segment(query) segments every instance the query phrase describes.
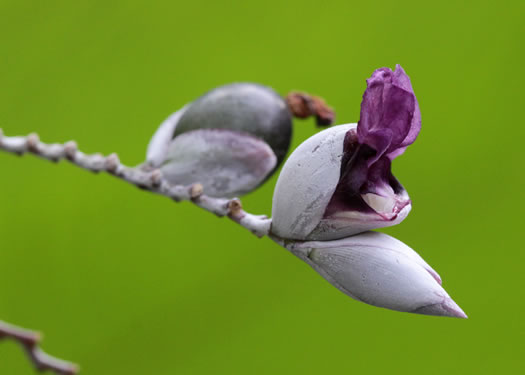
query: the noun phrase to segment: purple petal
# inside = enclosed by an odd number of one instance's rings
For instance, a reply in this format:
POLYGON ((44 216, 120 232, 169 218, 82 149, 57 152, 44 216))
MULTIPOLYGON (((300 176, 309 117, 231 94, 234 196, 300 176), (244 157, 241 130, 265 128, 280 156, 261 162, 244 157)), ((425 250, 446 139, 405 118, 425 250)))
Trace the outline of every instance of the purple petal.
POLYGON ((367 88, 363 96, 360 118, 357 129, 358 140, 360 144, 366 144, 377 152, 375 157, 368 162, 372 164, 385 154, 392 160, 397 156, 403 153, 406 146, 414 142, 421 128, 421 117, 417 101, 412 88, 409 77, 398 64, 394 73, 388 68, 382 68, 375 71, 371 78, 367 80, 367 88), (391 138, 391 142, 387 144, 384 139, 391 138))
POLYGON ((361 107, 360 119, 356 130, 349 131, 345 136, 340 180, 323 217, 332 217, 343 211, 356 211, 364 213, 374 212, 384 220, 389 221, 395 220, 397 216, 410 202, 401 185, 391 173, 391 160, 403 153, 407 146, 414 142, 421 128, 421 117, 417 101, 409 78, 401 67, 397 64, 395 72, 388 68, 377 69, 368 80, 361 107), (385 206, 379 203, 386 202, 385 206))

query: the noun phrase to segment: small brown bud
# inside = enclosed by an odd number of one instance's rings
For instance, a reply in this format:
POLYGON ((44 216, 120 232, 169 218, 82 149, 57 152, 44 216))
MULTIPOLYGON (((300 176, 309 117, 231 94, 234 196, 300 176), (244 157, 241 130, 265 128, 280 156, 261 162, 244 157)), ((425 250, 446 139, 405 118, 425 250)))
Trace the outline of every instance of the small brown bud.
POLYGON ((327 126, 333 124, 335 117, 335 113, 333 109, 327 105, 323 99, 319 97, 300 92, 292 92, 287 95, 285 99, 292 114, 295 117, 303 119, 312 116, 316 116, 316 122, 318 126, 327 126))

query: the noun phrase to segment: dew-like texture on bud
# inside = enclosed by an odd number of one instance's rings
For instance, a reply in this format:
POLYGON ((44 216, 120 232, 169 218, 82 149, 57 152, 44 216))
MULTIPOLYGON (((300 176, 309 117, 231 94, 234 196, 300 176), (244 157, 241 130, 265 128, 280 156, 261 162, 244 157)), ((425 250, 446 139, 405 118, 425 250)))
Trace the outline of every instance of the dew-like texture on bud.
POLYGON ((376 232, 365 232, 348 238, 330 241, 311 241, 288 245, 290 250, 309 264, 328 281, 350 297, 368 304, 399 311, 433 315, 467 318, 465 314, 441 286, 441 278, 416 252, 401 242, 385 234, 376 232))
POLYGON ((277 165, 283 160, 288 150, 292 133, 292 117, 284 99, 269 87, 251 83, 236 83, 219 87, 210 91, 192 103, 179 120, 174 133, 174 137, 187 131, 206 128, 211 129, 227 129, 247 132, 264 140, 273 150, 277 158, 277 165))
POLYGON ((322 132, 308 140, 297 148, 283 167, 274 195, 273 214, 274 218, 273 233, 283 238, 317 240, 329 240, 341 238, 365 231, 398 224, 405 219, 411 209, 411 202, 405 189, 391 172, 391 163, 394 158, 404 152, 407 146, 415 141, 421 126, 421 118, 417 102, 408 77, 398 64, 394 72, 387 68, 377 69, 368 81, 361 106, 361 117, 359 123, 343 133, 335 127, 322 132), (318 163, 314 158, 330 160, 323 165, 336 171, 317 171, 318 163), (293 198, 293 191, 297 186, 304 195, 293 198), (321 137, 332 139, 329 148, 321 137), (337 180, 332 176, 338 173, 337 180))
POLYGON ((189 185, 196 182, 202 184, 204 192, 208 195, 227 198, 246 193, 256 188, 276 165, 276 158, 271 148, 263 141, 247 133, 222 129, 200 129, 186 132, 177 136, 169 145, 166 158, 160 168, 166 179, 173 184, 189 185))

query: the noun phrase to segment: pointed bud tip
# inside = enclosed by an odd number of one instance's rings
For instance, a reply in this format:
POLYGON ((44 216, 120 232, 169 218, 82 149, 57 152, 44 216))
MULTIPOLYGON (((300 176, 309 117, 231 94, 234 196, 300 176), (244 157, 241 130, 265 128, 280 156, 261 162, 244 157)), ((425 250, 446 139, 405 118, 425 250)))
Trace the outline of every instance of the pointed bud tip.
POLYGON ((433 304, 421 307, 413 311, 415 313, 427 315, 439 316, 454 317, 458 318, 467 319, 468 317, 464 312, 451 298, 447 297, 440 303, 433 304))

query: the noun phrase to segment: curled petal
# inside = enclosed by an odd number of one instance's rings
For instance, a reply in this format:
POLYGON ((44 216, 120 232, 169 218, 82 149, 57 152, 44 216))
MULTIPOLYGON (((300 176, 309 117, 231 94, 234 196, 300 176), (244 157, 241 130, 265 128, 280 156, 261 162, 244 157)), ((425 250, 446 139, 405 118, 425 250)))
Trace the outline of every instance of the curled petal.
POLYGON ((367 145, 376 151, 374 157, 368 161, 370 165, 384 155, 388 156, 390 160, 404 152, 406 147, 415 141, 421 128, 421 116, 417 100, 408 77, 400 65, 397 65, 394 73, 388 68, 382 68, 375 71, 371 78, 367 80, 367 88, 364 93, 361 108, 360 120, 357 128, 358 140, 360 144, 367 145))
POLYGON ((246 193, 256 188, 275 167, 277 159, 271 148, 263 141, 247 133, 222 129, 200 129, 185 132, 175 137, 169 145, 166 157, 160 169, 167 180, 174 184, 188 185, 197 182, 202 184, 205 194, 216 197, 232 197, 246 193))

